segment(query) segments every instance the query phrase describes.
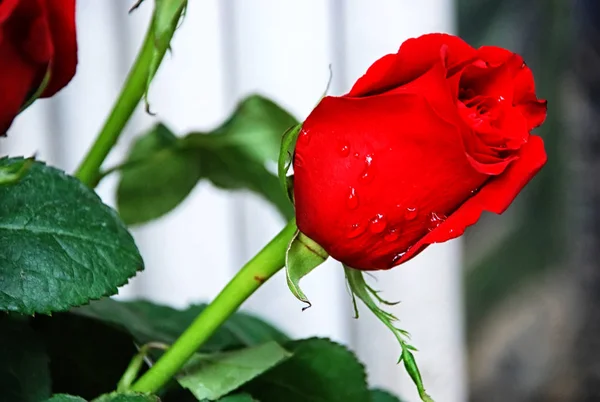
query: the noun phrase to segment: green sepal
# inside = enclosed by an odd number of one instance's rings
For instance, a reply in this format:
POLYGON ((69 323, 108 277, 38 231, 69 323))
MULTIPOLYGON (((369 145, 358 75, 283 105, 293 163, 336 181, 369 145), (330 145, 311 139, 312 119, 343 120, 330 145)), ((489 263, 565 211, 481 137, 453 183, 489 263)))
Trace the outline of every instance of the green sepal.
POLYGON ((21 180, 29 170, 35 161, 35 157, 31 157, 29 158, 16 158, 12 159, 10 164, 2 166, 0 166, 0 185, 8 185, 15 184, 21 180))
POLYGON ((34 101, 38 99, 47 87, 51 77, 51 65, 49 64, 41 83, 35 91, 29 97, 24 104, 20 107, 19 114, 25 110, 34 103, 34 101))
POLYGON ((402 352, 398 362, 404 361, 404 366, 417 388, 420 397, 423 402, 434 402, 426 392, 418 366, 411 351, 416 351, 416 348, 408 343, 410 339, 410 335, 407 331, 397 328, 394 323, 399 320, 392 314, 381 309, 377 303, 392 305, 397 303, 391 303, 382 299, 375 290, 366 283, 362 271, 351 268, 344 265, 345 274, 352 294, 354 307, 356 316, 358 317, 358 311, 356 303, 356 298, 360 299, 371 312, 385 325, 390 329, 398 341, 402 349, 402 352))
POLYGON ((294 204, 293 195, 293 180, 287 174, 292 164, 294 150, 297 139, 302 127, 302 123, 288 129, 283 135, 281 143, 281 147, 278 160, 278 174, 281 186, 290 201, 294 204))
POLYGON ((318 244, 298 230, 289 244, 286 254, 285 263, 287 284, 290 290, 297 299, 307 304, 304 310, 312 305, 299 286, 300 280, 307 275, 318 266, 322 264, 329 256, 327 252, 318 244))

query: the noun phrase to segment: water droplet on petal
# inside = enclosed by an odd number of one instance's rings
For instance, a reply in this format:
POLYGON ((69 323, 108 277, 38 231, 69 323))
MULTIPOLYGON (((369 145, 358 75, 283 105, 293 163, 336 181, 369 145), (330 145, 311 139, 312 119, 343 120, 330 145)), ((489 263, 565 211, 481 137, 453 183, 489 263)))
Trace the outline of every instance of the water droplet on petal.
POLYGON ((416 207, 407 207, 405 213, 405 219, 408 220, 414 220, 417 216, 418 212, 416 207))
POLYGON ((358 197, 356 193, 355 188, 351 187, 350 186, 350 191, 349 195, 347 199, 347 207, 352 210, 356 209, 358 207, 359 203, 358 197))
POLYGON ((360 156, 360 155, 357 151, 353 156, 358 159, 360 156))
POLYGON ((350 229, 347 234, 347 238, 354 238, 358 236, 364 232, 366 228, 366 227, 361 225, 357 223, 355 223, 351 225, 350 229))
POLYGON ((396 241, 399 237, 399 231, 396 229, 391 229, 385 234, 384 239, 386 241, 391 242, 396 241))
POLYGON ((474 195, 479 192, 479 188, 475 188, 477 189, 471 190, 471 194, 474 195))
POLYGON ((392 266, 396 265, 401 258, 406 254, 406 252, 402 252, 397 254, 393 257, 391 264, 392 264, 392 266))
POLYGON ((440 214, 433 212, 430 215, 430 222, 431 224, 430 231, 436 228, 448 218, 443 214, 440 214))
POLYGON ((387 225, 387 222, 383 214, 377 214, 370 220, 370 224, 369 228, 372 233, 380 233, 384 231, 387 225))
POLYGON ((368 153, 365 157, 365 166, 363 172, 361 176, 361 179, 366 182, 371 180, 373 176, 372 173, 372 169, 373 155, 369 154, 368 153))
POLYGON ((311 138, 309 131, 303 129, 300 133, 298 139, 299 142, 307 146, 310 141, 310 136, 311 138))
POLYGON ((339 146, 338 152, 342 157, 346 157, 348 156, 350 152, 350 148, 349 145, 345 144, 343 144, 339 146))

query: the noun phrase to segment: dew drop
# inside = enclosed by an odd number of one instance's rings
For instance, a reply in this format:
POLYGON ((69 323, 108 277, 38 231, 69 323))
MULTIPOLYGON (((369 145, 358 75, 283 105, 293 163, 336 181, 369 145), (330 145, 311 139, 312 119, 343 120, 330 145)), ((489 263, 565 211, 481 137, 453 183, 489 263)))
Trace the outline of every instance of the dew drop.
POLYGON ((302 130, 299 136, 298 141, 304 145, 308 145, 308 144, 310 141, 310 134, 308 130, 302 130))
POLYGON ((353 156, 358 159, 360 156, 360 155, 357 151, 353 156))
POLYGON ((436 228, 448 218, 446 216, 442 214, 438 214, 434 212, 433 211, 430 215, 430 222, 431 224, 430 231, 436 228))
POLYGON ((373 178, 371 166, 373 161, 373 157, 370 153, 365 156, 365 165, 361 178, 364 181, 369 181, 373 178))
POLYGON ((345 144, 342 144, 338 149, 339 156, 346 157, 350 154, 350 149, 349 145, 345 144))
POLYGON ((397 240, 399 236, 399 231, 396 229, 391 229, 385 234, 384 239, 385 241, 392 242, 397 240))
POLYGON ((387 225, 387 222, 383 214, 377 214, 370 220, 370 224, 369 228, 372 233, 380 233, 384 231, 387 225))
POLYGON ((358 207, 359 203, 358 197, 357 195, 354 187, 350 187, 350 192, 347 199, 347 207, 352 210, 356 209, 358 207))
POLYGON ((406 254, 406 252, 402 252, 397 254, 393 257, 391 264, 392 264, 392 266, 396 265, 399 260, 406 254))
POLYGON ((350 226, 350 229, 347 234, 347 238, 354 238, 358 236, 364 232, 366 228, 357 223, 355 223, 350 226))
POLYGON ((417 216, 418 212, 416 207, 411 207, 413 208, 407 207, 405 213, 405 219, 408 220, 414 220, 417 216))

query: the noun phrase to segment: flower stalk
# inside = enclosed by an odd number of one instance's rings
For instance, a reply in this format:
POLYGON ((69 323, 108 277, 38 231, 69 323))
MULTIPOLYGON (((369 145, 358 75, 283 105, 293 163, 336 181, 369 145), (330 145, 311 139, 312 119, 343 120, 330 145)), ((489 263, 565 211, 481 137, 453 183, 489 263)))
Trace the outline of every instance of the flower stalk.
MULTIPOLYGON (((176 23, 171 24, 165 35, 163 40, 158 41, 155 37, 155 22, 153 18, 135 62, 131 68, 120 94, 94 143, 79 166, 74 175, 81 181, 91 187, 95 187, 99 181, 101 165, 117 142, 123 130, 130 119, 137 106, 146 93, 149 81, 169 48, 170 41, 177 27, 176 23)), ((176 11, 175 21, 178 21, 184 9, 182 8, 176 11)))
POLYGON ((241 305, 249 297, 265 282, 283 267, 285 263, 285 256, 288 245, 297 230, 295 220, 292 220, 255 256, 242 268, 217 296, 192 323, 156 363, 136 382, 132 385, 131 390, 138 392, 154 393, 166 384, 214 333, 241 305))

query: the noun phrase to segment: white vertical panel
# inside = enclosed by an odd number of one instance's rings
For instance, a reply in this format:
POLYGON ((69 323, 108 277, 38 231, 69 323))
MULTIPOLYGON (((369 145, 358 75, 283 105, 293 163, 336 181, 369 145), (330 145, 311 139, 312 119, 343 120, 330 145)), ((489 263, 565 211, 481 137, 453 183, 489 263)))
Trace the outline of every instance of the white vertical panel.
MULTIPOLYGON (((231 53, 229 59, 232 64, 232 97, 237 99, 252 92, 259 92, 272 98, 303 120, 316 104, 322 95, 327 83, 332 55, 330 44, 330 21, 327 2, 315 0, 280 1, 276 0, 229 1, 224 8, 224 27, 231 37, 226 50, 231 53)), ((312 308, 302 312, 303 305, 292 296, 287 287, 283 273, 279 274, 262 289, 247 303, 246 307, 272 319, 294 336, 324 335, 343 341, 349 341, 346 321, 350 305, 340 264, 331 262, 320 267, 303 281, 303 288, 313 304, 312 308)), ((244 260, 248 258, 261 248, 284 224, 273 209, 253 196, 249 196, 237 204, 244 210, 243 219, 237 226, 244 230, 246 242, 244 260)))
MULTIPOLYGON (((454 242, 433 246, 410 262, 388 272, 375 274, 379 279, 374 286, 383 291, 383 297, 403 302, 392 309, 400 319, 400 327, 409 330, 413 336, 413 343, 420 351, 416 355, 426 386, 435 399, 446 402, 462 402, 466 400, 460 261, 460 242, 454 242)), ((342 28, 335 31, 343 36, 338 43, 343 43, 343 50, 337 54, 342 57, 334 66, 334 74, 340 70, 345 82, 342 91, 347 91, 358 77, 362 75, 373 61, 388 53, 396 52, 401 42, 410 37, 430 32, 447 32, 453 30, 453 2, 449 0, 380 0, 372 2, 358 0, 336 1, 338 15, 342 16, 342 28)), ((354 323, 354 346, 359 356, 367 365, 371 381, 376 385, 394 390, 410 402, 419 400, 410 379, 396 362, 400 349, 391 333, 368 312, 363 312, 361 318, 354 323)))
MULTIPOLYGON (((137 279, 135 294, 161 302, 181 306, 194 302, 211 300, 227 282, 235 265, 236 250, 232 246, 231 195, 215 189, 209 184, 203 181, 182 204, 166 216, 134 231, 147 265, 146 272, 137 279)), ((223 120, 226 112, 223 99, 223 47, 219 22, 219 0, 189 2, 187 13, 171 44, 172 52, 167 54, 151 87, 150 96, 151 110, 157 114, 153 122, 162 121, 177 134, 183 135, 193 131, 202 131, 211 128, 223 120)), ((136 118, 144 121, 150 120, 141 107, 136 118)))

